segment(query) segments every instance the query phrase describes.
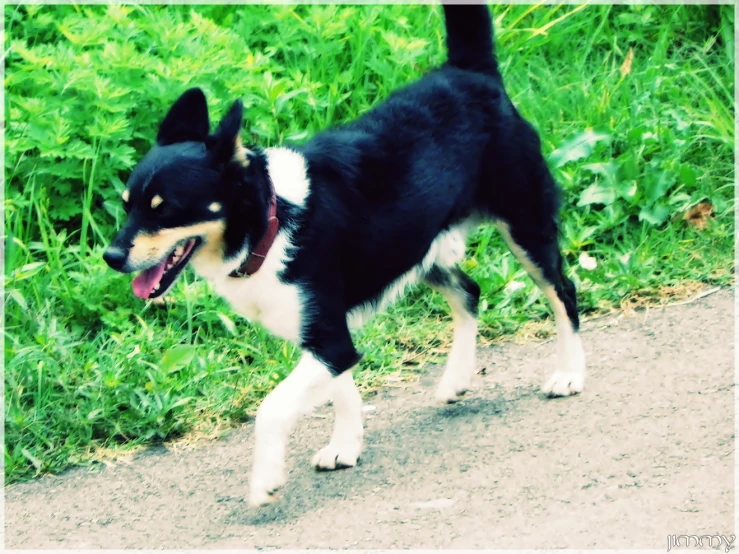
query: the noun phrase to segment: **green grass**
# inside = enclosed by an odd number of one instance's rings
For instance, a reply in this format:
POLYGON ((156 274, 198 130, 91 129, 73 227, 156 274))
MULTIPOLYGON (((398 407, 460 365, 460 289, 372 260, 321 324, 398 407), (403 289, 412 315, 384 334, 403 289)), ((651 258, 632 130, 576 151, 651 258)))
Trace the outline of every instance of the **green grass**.
MULTIPOLYGON (((265 146, 305 138, 323 127, 353 118, 443 59, 443 28, 438 6, 5 6, 6 65, 5 324, 5 467, 7 483, 89 461, 102 449, 124 449, 193 432, 211 432, 244 420, 296 361, 296 349, 240 319, 206 285, 187 274, 164 307, 138 301, 131 293, 130 277, 110 272, 101 260, 102 249, 122 215, 118 198, 131 167, 148 147, 169 104, 188 86, 201 85, 208 94, 214 121, 236 96, 246 101, 244 140, 265 146)), ((509 92, 523 114, 538 128, 551 166, 564 191, 561 244, 585 315, 610 310, 630 298, 653 299, 697 284, 728 285, 733 279, 734 83, 733 10, 728 6, 496 6, 498 52, 509 92), (706 200, 715 212, 705 230, 687 225, 680 218, 685 210, 706 200), (597 269, 588 271, 577 264, 582 251, 597 259, 597 269), (630 71, 620 71, 633 51, 630 71)), ((360 333, 357 341, 365 356, 357 375, 363 387, 381 384, 388 376, 413 375, 446 351, 451 334, 447 309, 440 296, 417 290, 360 333)), ((464 267, 482 286, 481 340, 493 341, 534 325, 540 335, 549 332, 549 308, 492 228, 484 226, 471 237, 464 267)))

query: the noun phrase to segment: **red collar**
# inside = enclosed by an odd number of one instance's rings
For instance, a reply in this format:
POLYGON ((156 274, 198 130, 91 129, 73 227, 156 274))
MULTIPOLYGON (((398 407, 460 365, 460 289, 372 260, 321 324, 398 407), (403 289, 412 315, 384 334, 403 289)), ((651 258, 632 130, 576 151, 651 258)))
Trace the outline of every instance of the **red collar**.
POLYGON ((279 227, 279 221, 276 215, 276 194, 272 186, 272 195, 268 215, 267 228, 261 240, 251 252, 242 266, 228 275, 235 278, 250 276, 259 270, 264 260, 276 237, 279 227))

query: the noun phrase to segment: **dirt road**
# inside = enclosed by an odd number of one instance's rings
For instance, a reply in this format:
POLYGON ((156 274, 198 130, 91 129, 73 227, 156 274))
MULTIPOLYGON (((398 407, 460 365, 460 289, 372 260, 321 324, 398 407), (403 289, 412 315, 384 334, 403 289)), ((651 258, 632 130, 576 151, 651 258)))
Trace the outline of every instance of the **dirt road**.
POLYGON ((487 372, 476 377, 473 390, 457 405, 440 407, 433 401, 433 385, 440 370, 432 368, 420 383, 384 390, 365 402, 376 410, 366 414, 366 452, 358 467, 333 473, 317 473, 308 466, 313 452, 328 442, 332 420, 330 407, 301 422, 294 435, 289 457, 290 478, 279 503, 257 511, 245 503, 251 455, 251 424, 220 441, 188 450, 153 449, 114 467, 78 470, 6 488, 6 548, 21 548, 381 548, 667 548, 667 534, 734 534, 734 352, 733 297, 726 290, 689 304, 599 320, 584 325, 583 338, 590 370, 583 395, 557 400, 543 399, 536 388, 552 368, 554 344, 503 345, 480 352, 479 363, 487 372))

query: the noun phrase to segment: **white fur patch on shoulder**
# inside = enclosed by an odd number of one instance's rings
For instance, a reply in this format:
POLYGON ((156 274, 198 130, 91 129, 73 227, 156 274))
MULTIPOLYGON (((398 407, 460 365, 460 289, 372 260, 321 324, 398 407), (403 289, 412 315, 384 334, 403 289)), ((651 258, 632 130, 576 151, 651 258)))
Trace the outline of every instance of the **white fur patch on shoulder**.
POLYGON ((301 208, 304 205, 310 191, 310 186, 305 159, 302 155, 295 151, 285 147, 266 148, 267 167, 277 195, 301 208))

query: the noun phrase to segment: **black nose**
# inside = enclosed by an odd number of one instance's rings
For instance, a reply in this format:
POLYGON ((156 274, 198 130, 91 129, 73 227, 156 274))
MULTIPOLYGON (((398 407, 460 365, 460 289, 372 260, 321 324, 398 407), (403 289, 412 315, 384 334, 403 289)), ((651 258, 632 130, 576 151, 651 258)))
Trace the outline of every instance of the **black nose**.
POLYGON ((104 261, 113 269, 118 270, 122 269, 126 261, 127 257, 127 252, 118 247, 114 246, 111 246, 104 252, 103 257, 104 261))

